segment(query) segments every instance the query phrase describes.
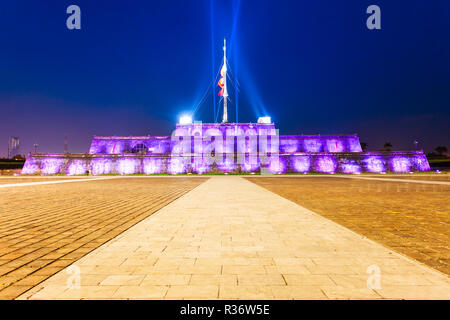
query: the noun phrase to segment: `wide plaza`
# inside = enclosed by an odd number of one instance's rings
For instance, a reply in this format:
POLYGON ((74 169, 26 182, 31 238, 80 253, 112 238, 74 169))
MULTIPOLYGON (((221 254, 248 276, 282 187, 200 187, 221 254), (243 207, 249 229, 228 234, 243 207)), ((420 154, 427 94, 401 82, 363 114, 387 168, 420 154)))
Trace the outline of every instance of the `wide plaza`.
POLYGON ((140 176, 20 177, 0 178, 0 299, 450 299, 450 237, 448 231, 450 220, 450 181, 447 174, 412 174, 408 175, 330 175, 246 176, 220 175, 140 176), (374 269, 380 282, 373 287, 374 269))

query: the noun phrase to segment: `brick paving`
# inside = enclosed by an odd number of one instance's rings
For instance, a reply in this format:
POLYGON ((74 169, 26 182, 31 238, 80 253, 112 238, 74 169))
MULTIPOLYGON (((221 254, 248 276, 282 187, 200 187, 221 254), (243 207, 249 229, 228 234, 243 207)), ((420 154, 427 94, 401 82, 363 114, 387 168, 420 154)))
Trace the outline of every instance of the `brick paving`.
MULTIPOLYGON (((13 299, 82 257, 187 192, 207 180, 203 178, 194 179, 184 178, 155 178, 149 179, 127 178, 116 178, 105 180, 41 185, 0 189, 0 299, 13 299)), ((49 179, 27 178, 14 180, 26 182, 39 181, 50 181, 49 179)), ((4 183, 6 179, 0 179, 0 184, 4 183)))
MULTIPOLYGON (((450 275, 450 185, 438 185, 372 180, 332 178, 333 177, 277 177, 275 178, 247 178, 251 181, 261 186, 367 237, 443 272, 450 275)), ((422 179, 439 182, 442 177, 432 177, 408 176, 403 179, 422 179)))
MULTIPOLYGON (((376 299, 450 299, 450 280, 444 274, 398 254, 292 202, 240 177, 228 176, 214 176, 205 182, 74 263, 71 268, 66 268, 19 297, 19 299, 376 299), (380 286, 368 287, 368 268, 379 268, 381 277, 380 286), (80 287, 72 281, 74 272, 79 267, 80 287)), ((284 184, 283 178, 269 183, 284 184)), ((339 179, 344 183, 351 183, 349 179, 339 179)), ((315 185, 315 180, 307 183, 315 185)))

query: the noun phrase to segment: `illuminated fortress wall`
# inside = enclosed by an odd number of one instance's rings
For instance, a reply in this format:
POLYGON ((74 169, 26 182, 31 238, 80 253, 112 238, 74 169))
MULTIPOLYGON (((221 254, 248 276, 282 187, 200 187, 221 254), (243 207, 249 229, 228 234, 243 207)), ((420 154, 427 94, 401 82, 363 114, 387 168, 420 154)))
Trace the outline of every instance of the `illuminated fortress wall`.
POLYGON ((33 153, 29 155, 22 171, 23 174, 64 174, 75 175, 90 172, 95 175, 102 174, 173 174, 194 173, 199 174, 211 172, 238 173, 259 172, 276 173, 304 173, 313 172, 322 173, 403 172, 426 171, 431 170, 423 152, 376 152, 362 153, 358 135, 302 135, 280 136, 275 128, 274 124, 253 124, 249 123, 231 124, 207 124, 195 123, 186 125, 178 125, 172 136, 112 137, 94 137, 88 154, 51 154, 33 153))

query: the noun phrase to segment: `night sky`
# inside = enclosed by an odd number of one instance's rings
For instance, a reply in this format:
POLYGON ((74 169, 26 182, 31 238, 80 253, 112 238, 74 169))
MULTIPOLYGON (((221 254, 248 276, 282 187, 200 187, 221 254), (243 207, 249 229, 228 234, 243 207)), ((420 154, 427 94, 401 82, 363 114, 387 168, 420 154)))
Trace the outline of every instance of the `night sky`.
POLYGON ((236 120, 235 105, 239 105, 239 122, 256 122, 257 116, 270 115, 282 134, 359 134, 361 141, 369 143, 369 150, 381 149, 385 141, 391 141, 395 150, 414 149, 413 142, 416 138, 427 152, 440 145, 450 145, 450 1, 446 0, 369 0, 300 0, 294 1, 254 0, 128 1, 92 0, 0 0, 0 156, 6 156, 9 136, 18 136, 21 140, 21 153, 25 154, 33 150, 33 144, 38 143, 40 152, 62 152, 64 148, 64 134, 68 134, 69 152, 87 152, 93 135, 170 135, 180 115, 193 110, 204 97, 193 118, 206 122, 214 121, 213 90, 217 104, 219 86, 208 87, 221 65, 223 37, 228 39, 230 64, 233 79, 240 84, 238 97, 230 81, 229 120, 236 120), (374 3, 381 7, 382 30, 368 30, 366 26, 366 7, 374 3), (66 9, 71 3, 81 7, 81 30, 68 30, 66 26, 66 9))

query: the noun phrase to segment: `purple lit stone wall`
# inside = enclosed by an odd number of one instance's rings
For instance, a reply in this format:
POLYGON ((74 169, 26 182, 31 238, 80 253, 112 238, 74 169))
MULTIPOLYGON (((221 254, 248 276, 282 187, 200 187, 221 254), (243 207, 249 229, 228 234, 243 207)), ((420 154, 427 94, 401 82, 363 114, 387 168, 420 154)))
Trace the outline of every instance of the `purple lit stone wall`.
POLYGON ((289 173, 305 173, 309 172, 326 173, 349 173, 358 174, 364 172, 374 173, 393 172, 403 173, 431 170, 423 152, 359 153, 320 153, 298 153, 294 155, 284 154, 272 156, 261 160, 257 154, 247 155, 241 163, 237 163, 236 158, 224 156, 213 163, 200 155, 180 155, 174 156, 169 154, 159 155, 145 155, 123 154, 119 155, 85 154, 72 154, 63 158, 57 154, 30 154, 22 170, 22 174, 67 174, 72 175, 85 174, 88 169, 94 175, 109 174, 179 174, 190 173, 201 174, 211 172, 225 172, 232 173, 259 172, 263 170, 274 174, 289 173))
POLYGON ((276 174, 317 172, 318 173, 349 173, 356 174, 363 173, 429 171, 430 167, 423 152, 396 152, 382 153, 378 152, 362 153, 358 135, 315 135, 279 136, 274 124, 207 124, 195 123, 187 125, 178 125, 172 136, 118 137, 94 137, 88 154, 30 154, 22 170, 22 174, 59 174, 78 175, 90 172, 95 175, 108 174, 177 174, 192 173, 201 174, 211 172, 237 173, 248 172, 267 172, 276 174))

